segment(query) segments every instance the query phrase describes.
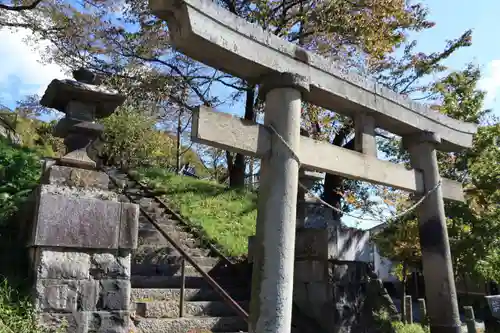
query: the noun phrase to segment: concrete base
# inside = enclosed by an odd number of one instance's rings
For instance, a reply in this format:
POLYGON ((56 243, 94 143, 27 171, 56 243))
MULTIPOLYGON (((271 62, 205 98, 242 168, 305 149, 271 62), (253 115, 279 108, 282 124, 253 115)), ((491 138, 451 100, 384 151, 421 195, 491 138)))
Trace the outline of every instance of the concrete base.
POLYGON ((130 322, 131 274, 131 252, 137 246, 138 220, 139 213, 137 205, 119 202, 116 194, 106 190, 108 179, 106 175, 98 172, 59 166, 51 166, 44 174, 43 180, 46 184, 40 186, 35 192, 33 203, 31 233, 28 238, 34 279, 33 298, 40 324, 53 329, 66 328, 65 332, 72 333, 103 332, 129 333, 131 326, 130 322))

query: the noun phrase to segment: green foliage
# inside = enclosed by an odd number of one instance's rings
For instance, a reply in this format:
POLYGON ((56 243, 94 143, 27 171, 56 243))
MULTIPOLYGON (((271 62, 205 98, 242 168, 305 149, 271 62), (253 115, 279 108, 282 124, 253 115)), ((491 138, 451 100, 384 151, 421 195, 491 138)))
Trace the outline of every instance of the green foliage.
POLYGON ((36 143, 35 142, 37 138, 37 132, 36 130, 37 126, 40 122, 39 120, 28 118, 18 117, 16 127, 16 132, 20 135, 23 145, 27 147, 34 147, 36 143))
POLYGON ((53 134, 54 128, 58 121, 54 120, 50 122, 39 122, 36 127, 36 132, 37 136, 35 142, 37 146, 44 148, 45 152, 45 156, 55 156, 59 157, 64 155, 65 151, 65 146, 62 138, 55 137, 53 134))
MULTIPOLYGON (((33 34, 34 39, 46 39, 51 41, 51 47, 44 50, 45 59, 70 68, 83 65, 107 76, 107 83, 127 95, 130 104, 145 106, 152 110, 162 109, 172 114, 173 106, 202 104, 216 107, 221 104, 231 105, 245 94, 248 99, 244 113, 246 119, 253 119, 263 104, 255 100, 255 85, 204 66, 175 51, 171 44, 166 23, 151 15, 146 0, 135 1, 127 0, 125 11, 121 1, 108 1, 106 7, 94 0, 82 4, 47 0, 34 12, 21 13, 19 21, 39 34, 33 34), (230 93, 223 97, 216 91, 214 83, 219 83, 231 88, 230 93)), ((413 89, 420 79, 445 70, 441 62, 461 47, 470 45, 471 35, 469 31, 446 45, 443 51, 428 54, 416 51, 416 44, 408 40, 409 33, 430 28, 435 24, 428 19, 428 11, 424 3, 398 0, 339 1, 292 1, 286 2, 263 0, 218 0, 217 3, 233 13, 270 31, 274 34, 311 51, 343 61, 341 70, 355 69, 374 76, 378 82, 404 93, 426 90, 422 86, 413 89)), ((335 135, 338 146, 348 138, 352 128, 349 119, 331 111, 307 105, 304 109, 305 126, 311 135, 318 129, 322 138, 331 141, 335 135)), ((355 182, 329 181, 324 192, 352 192, 361 201, 365 201, 367 189, 355 182)), ((231 158, 228 153, 226 163, 230 172, 230 185, 241 186, 246 166, 241 156, 231 158)), ((338 202, 329 202, 337 206, 338 202)))
POLYGON ((500 178, 500 149, 496 140, 500 135, 500 123, 499 119, 490 115, 490 111, 482 108, 485 93, 477 90, 476 85, 480 78, 480 70, 470 65, 465 71, 453 73, 436 85, 435 90, 441 97, 442 103, 438 110, 457 119, 474 122, 480 124, 477 135, 475 135, 472 148, 459 153, 442 153, 438 155, 440 171, 442 175, 462 182, 466 195, 466 204, 450 202, 446 204, 446 212, 448 219, 450 242, 456 274, 464 277, 468 276, 474 280, 489 279, 500 281, 498 253, 500 234, 500 191, 498 185, 500 178))
POLYGON ((497 248, 493 248, 491 249, 486 249, 486 253, 483 258, 477 261, 475 268, 478 274, 487 279, 490 279, 498 283, 500 280, 500 250, 497 248))
POLYGON ((26 117, 19 116, 17 119, 16 131, 20 136, 22 144, 25 147, 32 148, 38 150, 42 156, 52 157, 61 155, 64 151, 63 139, 52 136, 52 131, 55 124, 55 121, 49 123, 26 117))
POLYGON ((213 182, 175 175, 160 169, 141 169, 137 175, 147 184, 163 194, 163 199, 177 209, 183 217, 187 218, 191 226, 199 230, 207 239, 220 248, 223 253, 229 256, 239 256, 246 255, 248 251, 247 246, 248 237, 255 234, 256 208, 256 194, 251 192, 228 189, 224 186, 213 182))
MULTIPOLYGON (((465 70, 452 73, 435 84, 430 90, 434 94, 433 98, 435 102, 434 109, 459 120, 474 122, 480 125, 474 139, 472 148, 456 153, 438 152, 439 169, 442 176, 459 181, 463 184, 467 203, 445 202, 449 238, 455 272, 455 275, 463 279, 467 277, 473 280, 488 279, 500 281, 500 260, 498 251, 500 236, 500 189, 498 185, 500 178, 500 149, 498 145, 500 134, 500 120, 489 115, 489 111, 482 108, 484 93, 477 89, 477 83, 480 78, 479 69, 469 65, 465 70)), ((418 263, 420 257, 418 231, 418 225, 415 221, 415 216, 409 216, 403 220, 389 225, 376 239, 383 255, 391 259, 418 263)), ((395 161, 408 163, 408 155, 400 153, 397 141, 385 141, 382 145, 383 151, 395 161)), ((409 202, 399 202, 395 206, 400 209, 407 207, 409 202)))
POLYGON ((419 324, 407 324, 400 321, 391 321, 390 314, 386 311, 383 310, 373 313, 374 323, 374 327, 378 332, 385 333, 429 333, 430 331, 427 326, 423 326, 419 324))
POLYGON ((419 324, 405 324, 401 322, 394 322, 392 325, 395 333, 428 333, 430 332, 428 327, 424 327, 419 324))
MULTIPOLYGON (((102 120, 105 130, 103 134, 104 145, 100 148, 100 154, 104 159, 106 164, 130 168, 142 166, 147 166, 164 167, 176 165, 176 139, 169 134, 157 129, 155 119, 132 107, 122 107, 109 117, 102 120)), ((191 149, 181 146, 181 163, 189 162, 193 164, 199 175, 203 175, 204 167, 197 154, 191 149)))
POLYGON ((49 329, 41 327, 35 322, 35 312, 32 304, 27 296, 22 296, 13 288, 8 284, 7 280, 2 280, 0 283, 0 333, 62 333, 66 332, 66 328, 63 324, 59 329, 49 329))
MULTIPOLYGON (((13 146, 4 140, 0 140, 0 333, 11 333, 15 332, 30 333, 46 333, 53 332, 37 326, 33 316, 34 310, 27 293, 23 291, 28 289, 26 285, 26 274, 27 268, 25 255, 26 249, 19 241, 19 234, 23 232, 17 223, 12 217, 26 200, 29 194, 38 183, 41 169, 40 158, 44 150, 13 146)), ((63 326, 57 332, 65 332, 63 326)))
POLYGON ((404 222, 404 228, 399 222, 390 222, 383 232, 378 234, 373 237, 381 254, 397 263, 394 274, 401 280, 403 280, 403 269, 402 264, 404 261, 407 265, 416 266, 420 262, 421 254, 419 242, 419 237, 418 222, 415 218, 404 222))
POLYGON ((36 185, 39 179, 41 170, 40 157, 40 152, 32 149, 15 147, 12 146, 4 140, 0 140, 0 225, 6 222, 18 209, 21 203, 25 200, 27 196, 36 185))
POLYGON ((291 1, 284 7, 282 3, 265 0, 251 1, 235 1, 219 0, 218 3, 225 7, 230 11, 262 26, 279 36, 300 44, 319 53, 349 56, 362 54, 369 58, 381 59, 395 47, 405 40, 405 31, 416 31, 432 27, 433 23, 426 20, 427 12, 426 7, 419 3, 410 5, 404 1, 383 0, 375 1, 291 1))
POLYGON ((102 120, 102 122, 105 128, 103 139, 105 143, 101 153, 110 165, 115 165, 133 167, 150 163, 161 163, 168 153, 171 157, 174 143, 165 136, 158 135, 155 129, 155 120, 129 107, 123 107, 109 117, 102 120))

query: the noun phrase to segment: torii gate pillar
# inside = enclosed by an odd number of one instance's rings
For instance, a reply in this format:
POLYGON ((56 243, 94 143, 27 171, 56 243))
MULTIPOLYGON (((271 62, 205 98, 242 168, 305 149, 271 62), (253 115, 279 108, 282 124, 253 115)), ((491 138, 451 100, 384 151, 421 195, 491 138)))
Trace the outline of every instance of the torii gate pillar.
POLYGON ((310 90, 308 80, 303 76, 287 73, 273 73, 262 80, 259 92, 265 99, 265 125, 272 127, 277 131, 272 136, 272 148, 269 154, 262 159, 261 168, 261 187, 259 193, 259 207, 257 221, 256 248, 257 254, 254 263, 252 294, 249 329, 250 333, 289 333, 291 328, 293 293, 294 256, 296 224, 296 212, 299 166, 299 162, 292 152, 298 153, 300 145, 300 119, 302 103, 302 95, 310 90), (289 147, 276 135, 279 134, 289 147))
MULTIPOLYGON (((447 230, 442 187, 438 186, 423 202, 418 208, 419 231, 427 304, 428 313, 430 318, 430 333, 459 333, 461 329, 457 297, 447 230)), ((432 190, 440 180, 438 164, 435 146, 442 142, 438 134, 427 132, 422 132, 403 139, 403 145, 409 152, 412 167, 422 172, 423 176, 424 189, 426 192, 432 190)))

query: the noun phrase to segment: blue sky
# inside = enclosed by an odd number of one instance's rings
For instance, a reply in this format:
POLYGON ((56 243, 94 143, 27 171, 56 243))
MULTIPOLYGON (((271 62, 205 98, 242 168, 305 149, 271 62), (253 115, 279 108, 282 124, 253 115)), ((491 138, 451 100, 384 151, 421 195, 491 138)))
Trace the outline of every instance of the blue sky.
POLYGON ((488 92, 486 107, 494 109, 496 114, 500 116, 500 102, 498 98, 500 91, 500 45, 495 31, 500 31, 500 23, 498 16, 500 9, 500 1, 494 0, 479 0, 475 1, 461 0, 426 0, 425 2, 430 9, 430 19, 436 22, 436 26, 431 30, 420 33, 416 37, 422 50, 427 51, 440 50, 447 39, 455 38, 468 29, 473 29, 472 46, 458 51, 454 56, 447 60, 445 64, 454 69, 462 69, 468 62, 473 62, 481 67, 484 77, 480 86, 488 92))
MULTIPOLYGON (((500 115, 500 95, 500 44, 494 31, 500 31, 500 21, 498 17, 500 10, 500 0, 480 0, 476 3, 468 0, 423 0, 430 10, 429 20, 436 22, 436 26, 428 31, 417 33, 411 36, 418 41, 419 49, 424 52, 442 51, 447 40, 458 38, 464 32, 469 29, 473 29, 473 42, 472 46, 458 51, 443 63, 453 69, 458 70, 464 68, 466 64, 472 62, 480 66, 483 72, 484 77, 481 83, 481 89, 488 91, 486 107, 493 108, 496 114, 500 115)), ((226 112, 230 112, 230 108, 221 108, 226 112)), ((241 106, 239 114, 243 113, 241 106)))
MULTIPOLYGON (((420 49, 424 51, 437 51, 441 50, 446 40, 457 37, 467 29, 473 29, 473 43, 472 47, 461 50, 445 63, 453 69, 463 68, 465 64, 472 61, 482 67, 484 75, 482 83, 482 88, 488 91, 488 107, 493 107, 498 115, 500 111, 500 103, 496 97, 500 91, 500 45, 495 37, 495 31, 500 31, 500 22, 497 17, 500 10, 500 1, 494 0, 478 0, 477 3, 466 0, 424 0, 430 9, 430 18, 437 23, 434 28, 414 36, 419 41, 420 49)), ((2 64, 0 71, 0 102, 9 106, 13 106, 17 100, 30 93, 42 93, 52 78, 64 78, 64 73, 55 65, 43 65, 39 63, 40 57, 39 52, 35 51, 32 46, 25 45, 22 40, 28 35, 23 30, 13 33, 5 29, 0 31, 0 60, 2 64)), ((224 111, 241 114, 242 110, 239 106, 228 106, 221 109, 224 111)), ((43 48, 44 44, 37 47, 43 48)))
MULTIPOLYGON (((436 23, 435 27, 430 30, 411 36, 418 40, 420 50, 425 52, 440 51, 447 40, 456 38, 468 29, 473 29, 473 42, 471 47, 460 50, 444 63, 452 69, 463 69, 467 63, 472 62, 480 66, 483 72, 483 78, 479 86, 487 92, 486 107, 492 108, 500 117, 500 45, 495 31, 500 31, 500 21, 497 16, 500 11, 500 0, 478 0, 474 2, 467 0, 424 0, 430 10, 430 19, 436 23)), ((40 60, 40 53, 31 46, 26 45, 23 40, 28 34, 22 30, 15 32, 0 29, 0 95, 0 103, 11 107, 15 106, 15 102, 28 94, 38 93, 42 95, 49 82, 55 78, 66 78, 65 73, 56 65, 41 65, 40 60)), ((221 111, 243 115, 243 103, 235 103, 234 105, 221 107, 221 111)), ((366 228, 374 223, 368 222, 360 224, 366 228)), ((38 45, 39 49, 43 49, 44 45, 38 45)), ((221 94, 225 93, 220 89, 221 94)))

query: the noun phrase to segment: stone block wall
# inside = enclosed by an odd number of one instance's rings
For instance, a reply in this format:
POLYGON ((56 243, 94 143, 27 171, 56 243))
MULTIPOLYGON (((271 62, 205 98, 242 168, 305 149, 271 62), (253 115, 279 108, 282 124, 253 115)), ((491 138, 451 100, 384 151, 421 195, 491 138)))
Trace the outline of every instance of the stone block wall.
POLYGON ((37 249, 34 264, 37 269, 34 295, 35 301, 35 309, 42 314, 40 319, 44 324, 57 327, 65 322, 70 332, 127 332, 130 325, 130 253, 124 253, 105 251, 70 251, 66 249, 55 248, 51 249, 37 249))
POLYGON ((130 296, 131 252, 137 245, 137 235, 139 210, 137 205, 119 202, 116 194, 107 190, 109 178, 104 173, 88 170, 53 165, 45 172, 42 185, 36 191, 35 207, 29 240, 34 281, 33 295, 35 306, 42 324, 51 327, 67 326, 67 333, 84 333, 97 332, 129 333, 131 328, 130 317, 130 296))
POLYGON ((326 319, 332 315, 331 308, 331 292, 329 283, 328 266, 328 252, 327 254, 328 236, 326 230, 320 229, 298 229, 296 237, 294 277, 294 301, 302 312, 309 317, 314 319, 326 332, 329 327, 329 323, 326 319))
POLYGON ((330 329, 329 331, 334 333, 355 332, 369 332, 371 316, 371 311, 365 307, 366 301, 368 278, 366 270, 367 266, 364 262, 348 261, 330 261, 328 269, 329 277, 329 284, 331 292, 331 299, 333 311, 331 318, 330 329))
MULTIPOLYGON (((294 302, 303 314, 312 319, 320 326, 323 332, 338 333, 370 332, 372 316, 366 302, 368 278, 367 271, 367 262, 331 259, 330 254, 331 237, 328 229, 310 228, 302 228, 297 230, 296 239, 294 277, 294 302)), ((255 250, 255 235, 249 238, 249 261, 252 261, 255 250)))
POLYGON ((319 202, 314 198, 310 198, 305 202, 306 214, 304 226, 307 228, 324 229, 328 231, 328 247, 329 257, 340 260, 353 261, 363 261, 367 262, 371 261, 374 249, 370 241, 370 232, 344 226, 340 222, 332 218, 332 210, 319 202))

